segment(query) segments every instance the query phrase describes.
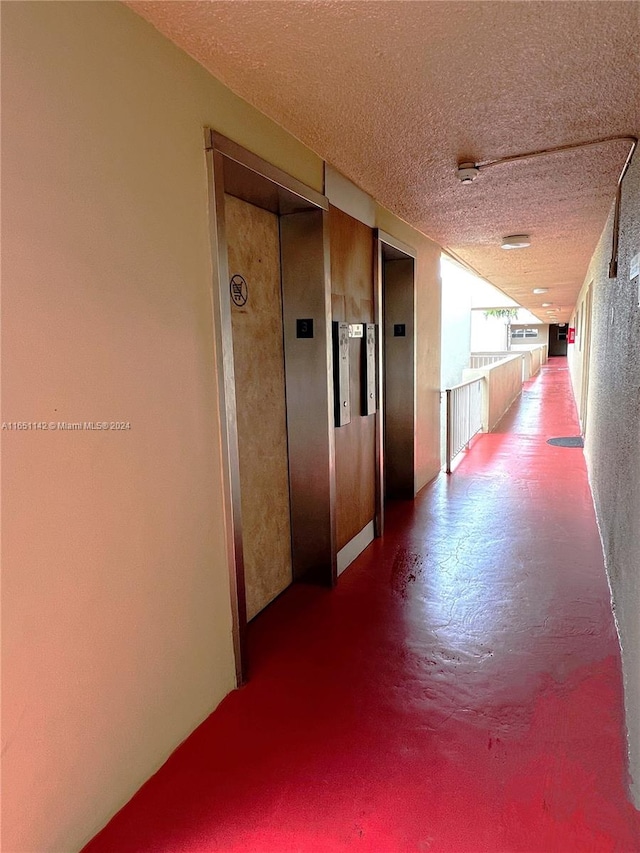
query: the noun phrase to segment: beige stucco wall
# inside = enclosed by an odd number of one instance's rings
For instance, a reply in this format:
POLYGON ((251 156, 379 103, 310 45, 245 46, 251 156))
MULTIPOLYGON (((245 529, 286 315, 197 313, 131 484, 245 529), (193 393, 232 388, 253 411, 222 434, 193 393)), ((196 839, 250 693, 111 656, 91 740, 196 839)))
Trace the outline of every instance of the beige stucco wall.
POLYGON ((8 3, 3 9, 3 421, 129 421, 132 428, 121 432, 3 431, 3 849, 11 852, 74 851, 107 820, 235 684, 221 492, 221 465, 210 298, 210 256, 202 125, 209 123, 320 190, 323 165, 313 154, 233 95, 124 6, 116 3, 8 3))
MULTIPOLYGON (((27 422, 125 421, 132 427, 118 432, 49 430, 3 431, 3 850, 14 852, 74 851, 116 811, 235 684, 223 511, 219 430, 210 298, 210 263, 202 126, 210 125, 316 189, 322 190, 323 165, 318 157, 224 87, 129 10, 117 3, 49 3, 6 3, 2 11, 3 97, 3 420, 27 422)), ((430 479, 438 470, 439 285, 436 246, 412 232, 420 243, 418 267, 418 371, 419 483, 430 479)), ((407 241, 407 226, 376 207, 380 227, 407 241)))
MULTIPOLYGON (((578 303, 582 300, 586 288, 593 281, 593 301, 590 376, 586 425, 585 451, 612 592, 614 608, 621 642, 632 790, 636 805, 640 807, 640 311, 638 305, 638 279, 629 281, 630 260, 640 249, 640 157, 637 153, 623 184, 618 277, 612 280, 607 277, 611 249, 612 219, 611 215, 590 265, 578 303)), ((580 408, 583 350, 570 345, 568 357, 577 401, 580 408)))

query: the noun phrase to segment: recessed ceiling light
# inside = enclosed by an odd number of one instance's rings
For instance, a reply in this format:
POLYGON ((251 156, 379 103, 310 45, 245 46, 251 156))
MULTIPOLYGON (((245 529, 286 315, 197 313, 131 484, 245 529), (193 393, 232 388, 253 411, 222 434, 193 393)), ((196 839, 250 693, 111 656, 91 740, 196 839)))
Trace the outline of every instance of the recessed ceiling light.
POLYGON ((548 288, 534 288, 532 292, 535 294, 542 294, 547 292, 548 290, 548 288))
POLYGON ((507 236, 502 239, 501 248, 504 249, 517 249, 529 247, 531 245, 530 236, 525 234, 518 234, 516 235, 511 235, 507 236))
POLYGON ((543 302, 542 305, 542 307, 548 307, 552 305, 552 303, 548 302, 543 302))

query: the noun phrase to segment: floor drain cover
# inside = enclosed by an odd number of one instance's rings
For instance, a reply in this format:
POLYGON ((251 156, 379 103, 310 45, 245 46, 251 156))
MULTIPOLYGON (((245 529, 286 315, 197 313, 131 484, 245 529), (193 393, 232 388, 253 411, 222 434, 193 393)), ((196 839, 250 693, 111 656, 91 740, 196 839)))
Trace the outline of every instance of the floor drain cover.
POLYGON ((547 440, 547 443, 551 445, 563 447, 576 447, 580 448, 584 447, 584 442, 582 436, 570 436, 566 437, 561 437, 551 438, 547 440))

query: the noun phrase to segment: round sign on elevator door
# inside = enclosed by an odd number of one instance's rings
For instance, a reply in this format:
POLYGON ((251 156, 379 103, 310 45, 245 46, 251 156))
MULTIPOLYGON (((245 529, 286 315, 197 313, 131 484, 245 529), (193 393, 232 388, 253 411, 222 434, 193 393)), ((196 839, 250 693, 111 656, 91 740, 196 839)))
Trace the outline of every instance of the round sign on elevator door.
POLYGON ((233 303, 238 307, 242 307, 248 302, 248 286, 244 277, 238 274, 234 274, 231 279, 230 284, 230 292, 233 303))

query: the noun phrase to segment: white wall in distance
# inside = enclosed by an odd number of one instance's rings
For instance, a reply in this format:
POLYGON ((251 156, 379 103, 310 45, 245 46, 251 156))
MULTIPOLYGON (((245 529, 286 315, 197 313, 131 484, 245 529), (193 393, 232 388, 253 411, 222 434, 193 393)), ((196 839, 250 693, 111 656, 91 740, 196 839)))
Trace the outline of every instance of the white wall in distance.
POLYGON ((472 292, 480 280, 474 275, 446 257, 442 255, 441 264, 442 290, 441 317, 441 389, 445 389, 462 382, 462 371, 469 367, 471 336, 471 320, 472 292))

